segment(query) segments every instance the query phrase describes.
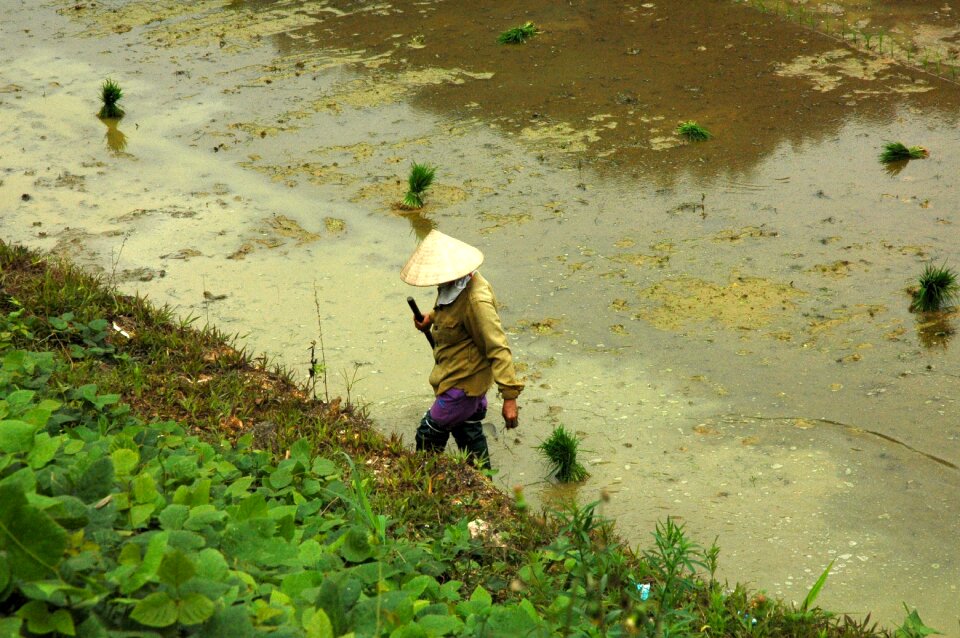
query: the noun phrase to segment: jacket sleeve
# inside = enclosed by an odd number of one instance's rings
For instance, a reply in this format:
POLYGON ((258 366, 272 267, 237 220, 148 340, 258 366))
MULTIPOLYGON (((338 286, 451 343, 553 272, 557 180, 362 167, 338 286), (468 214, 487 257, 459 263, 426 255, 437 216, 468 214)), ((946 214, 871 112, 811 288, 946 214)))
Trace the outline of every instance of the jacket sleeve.
POLYGON ((497 385, 503 399, 516 399, 524 388, 524 384, 518 380, 512 358, 512 354, 495 305, 495 300, 492 296, 483 294, 473 298, 464 319, 465 325, 477 347, 490 363, 494 381, 497 385))

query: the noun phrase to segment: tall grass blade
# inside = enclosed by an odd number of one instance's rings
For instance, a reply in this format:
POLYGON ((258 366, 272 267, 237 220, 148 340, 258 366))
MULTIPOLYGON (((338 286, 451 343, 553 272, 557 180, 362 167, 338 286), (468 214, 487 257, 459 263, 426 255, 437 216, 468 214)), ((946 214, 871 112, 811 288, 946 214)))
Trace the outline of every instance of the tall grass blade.
POLYGON ((805 612, 809 611, 824 586, 835 561, 832 560, 820 576, 806 596, 802 604, 801 610, 805 612))

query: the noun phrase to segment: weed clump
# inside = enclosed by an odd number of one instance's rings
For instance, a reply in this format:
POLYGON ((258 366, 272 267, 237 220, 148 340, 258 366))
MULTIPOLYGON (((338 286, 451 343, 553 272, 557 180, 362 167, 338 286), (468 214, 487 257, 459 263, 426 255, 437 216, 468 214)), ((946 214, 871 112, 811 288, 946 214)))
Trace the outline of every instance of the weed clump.
POLYGON ((581 482, 590 476, 585 469, 577 460, 577 453, 580 442, 575 435, 566 430, 562 425, 558 425, 553 431, 548 439, 541 443, 537 448, 551 465, 551 473, 555 475, 559 482, 581 482))
POLYGON ((501 44, 520 44, 524 43, 539 32, 533 22, 528 21, 522 25, 507 30, 498 35, 497 41, 501 44))
POLYGON ((900 142, 886 142, 879 157, 881 163, 887 164, 904 161, 912 159, 922 159, 929 156, 929 151, 925 148, 921 146, 916 146, 908 147, 900 142))
POLYGON ((422 196, 432 183, 434 178, 436 168, 425 164, 412 163, 410 173, 408 179, 408 190, 402 202, 402 206, 409 209, 418 209, 422 208, 424 204, 422 196))
POLYGON ((102 106, 98 114, 100 118, 108 119, 118 119, 123 117, 126 112, 117 104, 123 95, 122 90, 119 84, 110 79, 106 79, 101 87, 100 96, 102 102, 102 106))
POLYGON ((676 131, 680 136, 690 141, 698 142, 710 139, 712 135, 709 131, 694 121, 690 120, 681 123, 677 126, 676 131))
POLYGON ((919 277, 919 287, 913 294, 914 299, 911 305, 911 310, 923 312, 931 312, 939 310, 956 300, 960 287, 957 283, 956 273, 945 265, 938 267, 928 263, 919 277))

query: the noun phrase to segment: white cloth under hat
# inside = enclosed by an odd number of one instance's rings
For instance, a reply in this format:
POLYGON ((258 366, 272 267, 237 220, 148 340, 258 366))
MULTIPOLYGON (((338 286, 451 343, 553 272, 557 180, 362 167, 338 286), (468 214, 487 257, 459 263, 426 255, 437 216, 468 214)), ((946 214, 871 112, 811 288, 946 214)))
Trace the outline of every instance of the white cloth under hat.
POLYGON ((422 241, 401 271, 400 276, 403 281, 414 286, 435 286, 445 283, 455 281, 475 271, 481 264, 484 258, 482 252, 476 248, 436 230, 432 230, 422 241))
POLYGON ((447 305, 453 303, 469 283, 475 273, 471 273, 452 282, 445 283, 438 286, 438 295, 436 305, 438 306, 447 305))

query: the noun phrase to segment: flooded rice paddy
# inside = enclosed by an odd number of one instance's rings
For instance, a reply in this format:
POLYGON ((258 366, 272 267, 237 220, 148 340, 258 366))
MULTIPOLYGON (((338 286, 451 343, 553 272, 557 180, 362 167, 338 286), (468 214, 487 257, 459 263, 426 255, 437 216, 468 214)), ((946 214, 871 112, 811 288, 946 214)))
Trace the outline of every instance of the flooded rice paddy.
POLYGON ((0 217, 4 238, 55 252, 99 270, 121 286, 242 335, 251 348, 305 372, 311 342, 323 337, 330 391, 366 403, 382 430, 411 434, 429 399, 430 354, 408 317, 407 294, 428 308, 432 291, 408 289, 397 274, 420 237, 434 227, 481 247, 528 388, 521 398, 521 428, 491 441, 498 481, 544 501, 558 497, 533 449, 558 422, 580 433, 592 478, 575 492, 582 502, 610 494, 604 510, 633 544, 647 544, 656 521, 673 515, 703 544, 719 538, 723 576, 798 602, 831 559, 837 561, 819 602, 832 609, 899 625, 904 601, 947 635, 960 635, 960 427, 956 414, 960 385, 954 313, 913 315, 908 290, 926 263, 958 266, 959 89, 954 80, 958 18, 943 2, 741 3, 730 1, 460 3, 440 2, 84 0, 5 6, 0 53, 0 217), (436 164, 438 177, 420 213, 397 209, 411 161, 436 164), (105 124, 96 118, 98 87, 109 76, 123 86, 126 118, 105 124), (931 157, 886 170, 876 160, 884 141, 927 146, 931 157), (497 45, 498 32, 531 19, 542 32, 523 46, 497 45), (715 135, 703 144, 686 143, 673 131, 685 120, 696 120, 715 135))

